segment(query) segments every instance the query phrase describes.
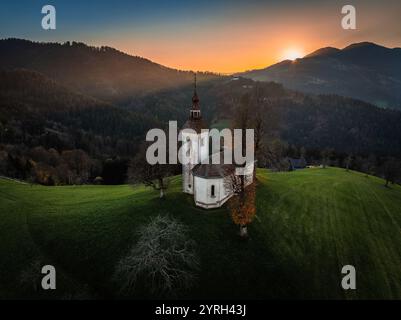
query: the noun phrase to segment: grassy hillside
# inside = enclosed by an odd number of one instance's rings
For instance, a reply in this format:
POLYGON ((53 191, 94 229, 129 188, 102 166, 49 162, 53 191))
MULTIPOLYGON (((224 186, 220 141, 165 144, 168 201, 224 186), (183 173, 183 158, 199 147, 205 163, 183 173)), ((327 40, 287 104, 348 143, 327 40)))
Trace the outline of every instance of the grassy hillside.
POLYGON ((112 279, 114 268, 117 262, 136 241, 135 231, 151 217, 161 213, 168 213, 189 226, 191 237, 197 241, 202 268, 196 286, 185 298, 241 298, 401 298, 401 187, 384 188, 382 179, 334 168, 281 173, 269 173, 262 169, 258 173, 257 217, 250 228, 250 240, 244 243, 236 237, 237 228, 231 221, 225 208, 207 212, 193 207, 191 197, 180 193, 180 178, 174 177, 166 200, 158 200, 156 192, 142 187, 112 186, 47 187, 0 180, 0 298, 31 297, 44 298, 115 297, 117 291, 112 279), (35 294, 31 288, 26 288, 20 283, 21 273, 38 259, 42 264, 55 264, 58 274, 57 291, 35 294), (340 290, 341 266, 352 263, 357 268, 357 290, 352 292, 340 290))

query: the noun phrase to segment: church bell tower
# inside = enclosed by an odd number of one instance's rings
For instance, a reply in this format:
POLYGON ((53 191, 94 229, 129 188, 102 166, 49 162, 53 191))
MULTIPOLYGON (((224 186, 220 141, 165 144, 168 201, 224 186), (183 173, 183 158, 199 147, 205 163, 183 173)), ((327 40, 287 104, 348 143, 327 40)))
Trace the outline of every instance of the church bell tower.
POLYGON ((190 159, 189 164, 182 164, 183 190, 184 193, 194 194, 194 178, 192 172, 193 168, 209 155, 209 137, 208 132, 202 132, 202 129, 207 129, 203 121, 199 102, 200 102, 197 92, 197 83, 196 72, 194 78, 194 91, 192 99, 192 105, 190 109, 189 117, 182 130, 182 136, 183 146, 181 149, 184 154, 185 152, 185 157, 190 159))

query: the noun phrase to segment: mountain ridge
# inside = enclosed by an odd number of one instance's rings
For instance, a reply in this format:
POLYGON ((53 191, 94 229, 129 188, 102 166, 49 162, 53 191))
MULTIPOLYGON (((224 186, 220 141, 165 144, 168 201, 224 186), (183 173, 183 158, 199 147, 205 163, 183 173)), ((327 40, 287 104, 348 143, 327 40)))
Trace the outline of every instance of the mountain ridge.
MULTIPOLYGON (((128 101, 134 96, 187 85, 193 83, 193 72, 180 70, 167 67, 142 57, 130 55, 116 49, 105 46, 96 47, 73 41, 61 43, 47 42, 35 42, 23 39, 9 38, 0 40, 0 70, 27 69, 39 72, 68 87, 86 94, 114 103, 119 103, 128 101)), ((213 73, 201 72, 197 74, 199 81, 221 77, 213 73)))
POLYGON ((286 60, 262 69, 256 69, 235 75, 261 81, 273 81, 278 82, 291 89, 314 94, 337 94, 363 100, 374 104, 380 107, 391 108, 401 110, 401 47, 389 48, 370 42, 362 42, 352 44, 341 49, 330 47, 321 48, 301 58, 291 61, 286 60))

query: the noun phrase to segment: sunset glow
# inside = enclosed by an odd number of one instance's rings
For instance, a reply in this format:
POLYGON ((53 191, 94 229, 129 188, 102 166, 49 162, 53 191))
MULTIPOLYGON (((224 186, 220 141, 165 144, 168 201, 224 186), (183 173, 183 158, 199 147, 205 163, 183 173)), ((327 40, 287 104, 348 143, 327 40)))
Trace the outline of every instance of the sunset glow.
POLYGON ((305 54, 302 50, 298 49, 290 48, 291 49, 286 49, 283 53, 282 59, 285 60, 295 60, 299 58, 302 58, 305 54))

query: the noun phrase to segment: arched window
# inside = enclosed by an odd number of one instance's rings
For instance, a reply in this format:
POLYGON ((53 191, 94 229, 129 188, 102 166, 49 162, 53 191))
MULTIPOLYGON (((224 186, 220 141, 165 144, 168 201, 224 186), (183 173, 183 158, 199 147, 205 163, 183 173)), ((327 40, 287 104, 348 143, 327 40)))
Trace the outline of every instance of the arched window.
POLYGON ((215 185, 212 185, 211 188, 211 197, 215 197, 215 185))
POLYGON ((192 145, 191 141, 189 137, 186 138, 187 144, 186 156, 189 157, 190 155, 192 145))

